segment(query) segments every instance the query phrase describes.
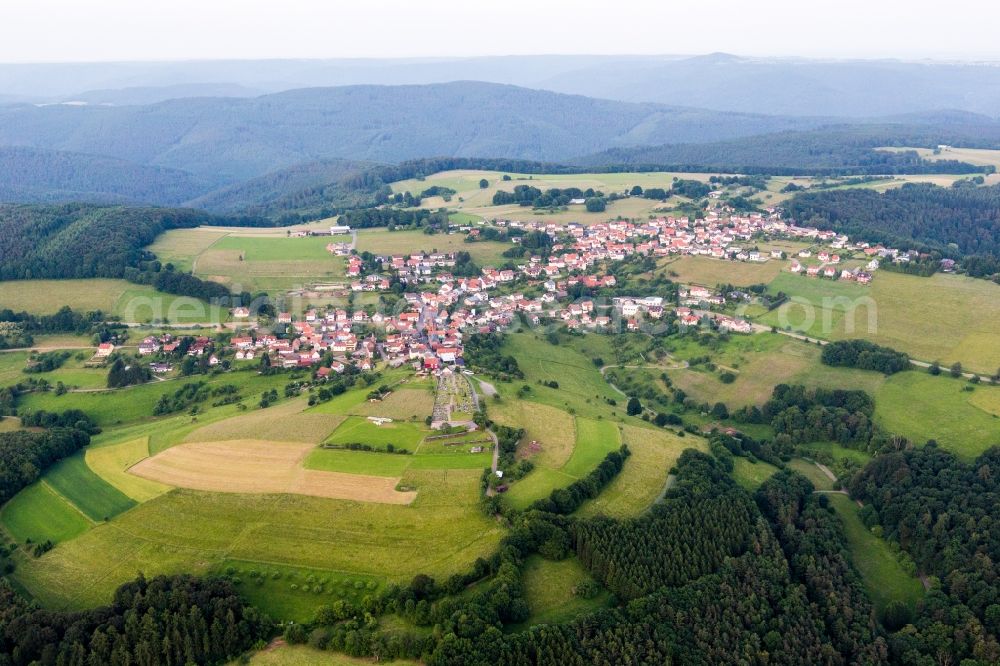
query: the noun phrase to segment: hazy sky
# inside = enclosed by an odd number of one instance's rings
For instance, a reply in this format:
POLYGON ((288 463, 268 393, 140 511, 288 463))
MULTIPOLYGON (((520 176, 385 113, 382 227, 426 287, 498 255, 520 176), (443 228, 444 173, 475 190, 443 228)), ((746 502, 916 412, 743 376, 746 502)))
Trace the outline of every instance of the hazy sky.
POLYGON ((791 55, 833 57, 874 57, 983 59, 1000 60, 1000 41, 995 36, 1000 20, 1000 0, 972 0, 948 5, 936 0, 509 0, 53 0, 0 0, 0 62, 45 62, 131 60, 440 56, 567 53, 622 54, 694 54, 723 51, 744 55, 791 55))

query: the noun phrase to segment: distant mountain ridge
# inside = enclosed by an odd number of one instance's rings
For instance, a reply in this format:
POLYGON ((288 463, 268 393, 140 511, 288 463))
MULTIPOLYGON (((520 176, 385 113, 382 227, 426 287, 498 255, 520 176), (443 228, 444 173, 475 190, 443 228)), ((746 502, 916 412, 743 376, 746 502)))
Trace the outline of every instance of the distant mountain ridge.
POLYGON ((215 87, 214 95, 244 97, 247 89, 270 93, 301 88, 360 85, 419 85, 475 80, 616 100, 774 115, 872 117, 952 108, 995 116, 1000 112, 1000 67, 997 63, 915 62, 895 60, 847 60, 743 57, 724 53, 690 56, 668 55, 636 56, 563 55, 435 58, 150 62, 0 65, 0 99, 51 102, 99 98, 106 104, 148 103, 169 97, 204 96, 206 88, 215 87))
POLYGON ((19 105, 0 107, 0 144, 102 155, 147 165, 181 169, 201 177, 236 182, 297 164, 334 158, 394 162, 431 156, 472 156, 557 161, 618 146, 712 141, 791 129, 813 128, 828 120, 729 113, 647 104, 625 103, 481 82, 461 82, 420 86, 357 86, 303 89, 253 98, 185 98, 141 106, 43 106, 19 105))

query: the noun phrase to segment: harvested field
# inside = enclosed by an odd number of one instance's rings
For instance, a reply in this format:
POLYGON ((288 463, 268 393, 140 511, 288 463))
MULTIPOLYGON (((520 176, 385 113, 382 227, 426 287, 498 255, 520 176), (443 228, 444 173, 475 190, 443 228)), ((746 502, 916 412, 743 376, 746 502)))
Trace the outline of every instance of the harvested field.
POLYGON ((287 493, 329 498, 393 504, 408 504, 416 497, 416 492, 398 492, 394 489, 401 479, 303 469, 302 462, 313 446, 295 442, 276 442, 248 439, 217 442, 205 442, 182 444, 137 464, 129 471, 140 477, 175 486, 199 490, 235 493, 287 493))

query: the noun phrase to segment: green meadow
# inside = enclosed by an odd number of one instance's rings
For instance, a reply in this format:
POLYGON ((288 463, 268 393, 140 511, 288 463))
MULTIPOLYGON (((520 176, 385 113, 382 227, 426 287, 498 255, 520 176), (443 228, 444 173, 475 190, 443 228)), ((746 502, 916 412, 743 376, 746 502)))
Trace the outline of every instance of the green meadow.
POLYGON ((840 494, 827 495, 831 504, 840 516, 851 552, 851 559, 861 576, 867 590, 874 603, 877 610, 881 611, 890 601, 899 600, 914 608, 924 595, 924 589, 919 579, 905 571, 898 558, 892 551, 887 543, 870 532, 863 524, 857 513, 858 507, 848 496, 840 494))
POLYGON ((986 384, 973 385, 964 379, 952 379, 944 374, 934 377, 921 369, 896 374, 889 378, 876 394, 876 419, 887 431, 905 436, 918 444, 922 444, 929 439, 936 439, 941 447, 952 451, 968 459, 975 457, 991 446, 1000 444, 1000 388, 986 384))
POLYGON ((20 544, 31 542, 38 543, 48 541, 59 543, 72 539, 88 530, 92 523, 75 507, 46 483, 40 481, 23 490, 0 509, 0 525, 20 544))

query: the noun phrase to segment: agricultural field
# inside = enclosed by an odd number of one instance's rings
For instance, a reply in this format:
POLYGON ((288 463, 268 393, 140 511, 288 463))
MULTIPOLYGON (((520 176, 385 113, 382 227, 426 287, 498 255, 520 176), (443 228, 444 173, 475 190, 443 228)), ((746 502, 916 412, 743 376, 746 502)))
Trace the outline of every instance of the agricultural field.
POLYGON ((418 194, 432 186, 448 187, 456 191, 449 203, 440 197, 426 198, 421 206, 428 208, 448 207, 454 211, 489 220, 496 219, 534 220, 561 223, 578 222, 586 224, 598 223, 619 215, 628 218, 644 218, 660 208, 662 202, 635 197, 608 203, 607 210, 602 213, 587 213, 582 205, 572 206, 567 211, 534 211, 529 207, 492 205, 492 197, 498 190, 511 191, 518 185, 529 185, 541 189, 577 187, 583 189, 593 188, 607 194, 629 190, 637 184, 645 189, 659 187, 669 189, 675 177, 707 181, 712 174, 704 173, 672 173, 664 172, 630 173, 552 174, 509 174, 511 181, 502 181, 504 173, 487 171, 455 170, 437 173, 420 180, 412 179, 391 184, 394 192, 418 194), (480 188, 479 181, 485 178, 490 184, 486 189, 480 188))
MULTIPOLYGON (((408 471, 403 483, 418 489, 416 498, 411 505, 374 504, 289 494, 275 495, 224 493, 176 490, 146 502, 98 526, 38 558, 19 561, 15 580, 42 602, 52 607, 80 608, 106 602, 115 588, 141 570, 148 575, 182 571, 205 573, 233 560, 322 570, 392 582, 405 581, 421 571, 443 578, 472 564, 476 557, 487 555, 497 543, 503 529, 477 509, 479 470, 451 470, 443 471, 408 471)), ((316 605, 330 601, 319 598, 316 605)))
POLYGON ((226 314, 198 299, 167 294, 146 286, 133 284, 123 280, 94 278, 73 280, 28 280, 0 282, 0 306, 17 311, 26 311, 35 314, 53 314, 66 304, 81 312, 100 310, 119 317, 124 321, 135 322, 168 321, 178 323, 222 321, 226 314))
POLYGON ((974 386, 964 379, 952 379, 944 373, 940 376, 932 376, 924 371, 915 370, 896 374, 890 377, 876 394, 876 421, 888 431, 905 436, 920 445, 929 439, 935 439, 940 446, 967 459, 974 458, 993 445, 1000 445, 1000 388, 984 384, 974 386))
POLYGON ((388 445, 392 445, 396 448, 414 451, 425 436, 431 433, 423 423, 417 424, 405 422, 392 422, 379 425, 365 418, 352 416, 346 419, 323 443, 335 445, 365 444, 378 448, 384 448, 388 445))
POLYGON ((491 443, 486 436, 480 435, 475 446, 484 447, 481 453, 470 453, 471 445, 458 445, 453 448, 431 442, 422 442, 413 454, 405 454, 318 448, 311 451, 303 462, 308 469, 386 477, 402 477, 407 470, 481 470, 491 466, 491 443))
POLYGON ((438 234, 428 235, 419 230, 411 230, 389 231, 385 229, 360 229, 358 233, 357 249, 360 253, 366 251, 380 255, 389 255, 396 254, 407 255, 420 252, 468 252, 476 263, 483 266, 497 266, 509 260, 502 257, 502 253, 511 247, 510 244, 490 241, 476 242, 465 242, 466 235, 462 233, 438 234))
POLYGON ((148 501, 171 490, 171 486, 142 478, 128 472, 132 467, 149 457, 149 437, 142 437, 118 444, 87 448, 85 454, 85 462, 92 471, 129 498, 137 502, 148 501))
POLYGON ((380 401, 361 403, 353 412, 360 415, 390 418, 397 420, 417 420, 421 421, 432 412, 434 401, 433 385, 422 387, 408 388, 398 387, 389 394, 389 396, 380 401))
POLYGON ((747 286, 770 283, 778 276, 786 262, 773 259, 760 263, 725 261, 709 257, 693 256, 684 256, 679 258, 663 260, 659 264, 671 279, 686 284, 696 284, 711 287, 721 284, 731 284, 735 286, 747 286))
POLYGON ((396 492, 400 478, 386 478, 306 469, 302 463, 313 447, 308 444, 259 440, 230 440, 220 442, 186 443, 171 448, 153 457, 144 459, 129 470, 130 474, 171 486, 214 492, 267 494, 282 493, 339 499, 396 504, 409 504, 416 495, 412 492, 396 492))
MULTIPOLYGON (((184 270, 190 270, 197 276, 251 292, 266 291, 273 294, 311 283, 344 279, 343 261, 326 250, 331 237, 290 237, 289 232, 306 226, 287 228, 230 228, 204 227, 168 231, 147 248, 163 262, 170 262, 184 270)), ((331 221, 312 223, 308 228, 327 228, 331 221)))
POLYGON ((581 516, 604 515, 620 518, 638 515, 661 497, 667 488, 667 475, 685 449, 691 448, 707 452, 706 441, 700 437, 689 435, 682 437, 672 431, 626 424, 622 426, 622 441, 629 446, 631 454, 621 472, 602 492, 598 497, 584 504, 577 514, 581 516))
POLYGON ((811 336, 832 339, 863 337, 908 353, 916 359, 950 364, 958 360, 969 370, 992 374, 1000 365, 1000 286, 985 280, 942 274, 926 278, 880 270, 869 287, 781 273, 770 285, 770 292, 782 291, 812 304, 810 308, 795 304, 780 307, 762 318, 762 323, 804 332, 811 336))
POLYGON ((94 472, 87 464, 82 453, 78 453, 57 463, 46 472, 44 480, 49 486, 69 501, 91 520, 97 522, 105 521, 135 506, 136 502, 120 491, 94 472))
POLYGON ((575 443, 572 454, 564 464, 557 468, 550 468, 539 466, 524 478, 513 483, 505 495, 514 507, 523 509, 535 501, 549 495, 554 489, 566 486, 579 478, 584 477, 601 462, 608 453, 618 449, 621 443, 621 435, 617 424, 609 421, 601 421, 575 417, 575 443))
POLYGON ((39 481, 22 491, 0 509, 0 526, 19 543, 42 543, 48 540, 57 544, 71 539, 87 531, 93 524, 78 509, 43 481, 39 481))
POLYGON ((848 496, 841 494, 829 494, 828 499, 842 520, 845 535, 850 547, 852 561, 859 572, 876 609, 880 612, 890 601, 899 600, 914 608, 923 597, 924 591, 920 580, 906 571, 887 543, 870 532, 862 522, 857 513, 858 507, 848 496))

